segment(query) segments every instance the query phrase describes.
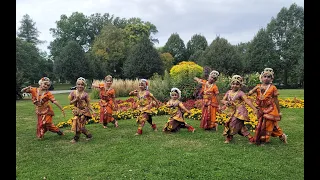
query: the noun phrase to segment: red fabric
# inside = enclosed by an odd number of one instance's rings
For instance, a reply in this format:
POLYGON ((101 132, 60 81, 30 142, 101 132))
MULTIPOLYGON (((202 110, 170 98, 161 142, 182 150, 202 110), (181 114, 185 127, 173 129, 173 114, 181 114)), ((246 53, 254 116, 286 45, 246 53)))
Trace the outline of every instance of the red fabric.
POLYGON ((202 110, 202 113, 203 117, 201 118, 200 127, 200 128, 204 128, 204 129, 208 128, 208 121, 210 118, 210 113, 208 111, 208 107, 204 107, 202 110))
POLYGON ((152 124, 152 129, 156 129, 156 124, 152 124))
POLYGON ((259 145, 261 142, 260 137, 261 139, 261 131, 263 119, 263 113, 260 112, 262 111, 259 111, 258 124, 256 127, 255 131, 255 135, 254 139, 255 143, 259 145))

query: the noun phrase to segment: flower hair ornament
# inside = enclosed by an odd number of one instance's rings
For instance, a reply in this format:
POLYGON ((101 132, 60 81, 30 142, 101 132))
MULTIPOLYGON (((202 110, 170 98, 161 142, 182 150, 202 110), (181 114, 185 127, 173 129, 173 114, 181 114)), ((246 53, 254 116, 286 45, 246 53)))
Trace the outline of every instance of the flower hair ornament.
POLYGON ((209 76, 213 78, 217 78, 219 76, 219 72, 215 70, 214 70, 210 72, 209 76))
POLYGON ((50 79, 47 77, 42 77, 38 82, 39 86, 40 85, 45 82, 49 82, 51 85, 50 79))
POLYGON ((232 76, 231 80, 231 84, 234 82, 238 82, 242 87, 243 83, 243 78, 239 75, 236 75, 232 76))
POLYGON ((84 86, 88 85, 86 83, 86 79, 82 77, 80 77, 76 80, 78 81, 76 82, 81 81, 84 83, 84 86))
POLYGON ((262 82, 262 77, 265 75, 270 75, 273 80, 274 78, 274 72, 272 68, 265 68, 260 75, 259 80, 260 78, 260 82, 262 82))
POLYGON ((140 79, 140 83, 143 83, 145 87, 146 90, 148 90, 148 81, 145 79, 140 79))
POLYGON ((177 88, 172 88, 170 94, 171 97, 173 93, 177 93, 178 94, 178 98, 181 98, 181 91, 177 88))

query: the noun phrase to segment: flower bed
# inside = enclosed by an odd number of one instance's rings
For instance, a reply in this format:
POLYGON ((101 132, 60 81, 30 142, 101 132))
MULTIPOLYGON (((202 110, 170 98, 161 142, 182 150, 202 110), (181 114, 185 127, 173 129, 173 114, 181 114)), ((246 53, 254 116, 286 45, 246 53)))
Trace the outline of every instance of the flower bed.
MULTIPOLYGON (((125 101, 117 100, 119 110, 114 112, 113 116, 119 120, 134 119, 139 115, 139 111, 134 109, 135 104, 134 98, 129 98, 125 101)), ((202 109, 201 111, 202 100, 188 100, 183 103, 188 110, 189 108, 192 114, 184 114, 185 117, 190 119, 197 120, 201 120, 201 115, 202 109)), ((304 100, 299 99, 295 98, 291 99, 290 98, 284 99, 279 98, 279 103, 281 108, 304 108, 304 100)), ((245 123, 250 130, 253 132, 258 122, 257 118, 254 114, 252 109, 246 105, 247 109, 248 109, 250 121, 246 122, 245 123)), ((153 107, 152 110, 154 116, 164 115, 168 115, 169 109, 165 105, 165 103, 160 103, 160 108, 153 107)), ((219 124, 223 124, 230 118, 226 114, 222 113, 217 113, 216 119, 219 124)), ((60 128, 71 126, 72 122, 72 117, 66 122, 61 122, 56 125, 60 128)), ((93 117, 86 123, 88 124, 95 123, 99 123, 99 115, 95 116, 97 117, 93 117)), ((91 103, 92 107, 94 108, 97 113, 100 109, 99 103, 91 103)), ((250 96, 249 97, 252 101, 254 105, 256 105, 254 99, 256 97, 250 96)), ((72 109, 73 105, 69 105, 64 107, 64 109, 72 109)))

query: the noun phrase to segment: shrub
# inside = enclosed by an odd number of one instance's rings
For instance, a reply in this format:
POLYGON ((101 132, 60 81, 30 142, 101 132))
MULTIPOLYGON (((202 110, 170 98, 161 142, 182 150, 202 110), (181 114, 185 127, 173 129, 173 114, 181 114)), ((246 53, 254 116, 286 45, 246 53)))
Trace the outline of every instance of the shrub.
POLYGON ((169 95, 171 88, 170 76, 169 74, 166 70, 163 77, 157 74, 154 74, 150 80, 149 82, 150 84, 150 92, 160 101, 168 101, 170 98, 170 93, 169 95))
MULTIPOLYGON (((261 74, 257 73, 253 73, 251 74, 247 74, 243 76, 244 81, 244 85, 241 89, 242 91, 247 92, 258 84, 260 83, 259 76, 261 74)), ((218 78, 217 82, 216 82, 220 92, 226 92, 231 88, 230 81, 232 76, 225 76, 224 74, 220 74, 219 78, 218 78)))
POLYGON ((247 92, 253 88, 258 84, 260 83, 260 79, 259 78, 260 74, 257 72, 258 73, 253 73, 244 75, 244 84, 245 84, 243 88, 241 89, 245 92, 247 92))
POLYGON ((230 83, 231 77, 225 75, 221 73, 218 78, 216 82, 216 84, 218 87, 220 94, 222 93, 220 92, 225 92, 230 89, 230 83))
POLYGON ((203 71, 203 67, 202 67, 195 63, 191 61, 183 61, 178 64, 172 67, 170 71, 170 75, 173 88, 174 87, 178 87, 181 91, 181 100, 183 101, 187 99, 194 98, 193 96, 196 89, 197 84, 198 83, 194 82, 194 77, 199 77, 202 75, 203 71))

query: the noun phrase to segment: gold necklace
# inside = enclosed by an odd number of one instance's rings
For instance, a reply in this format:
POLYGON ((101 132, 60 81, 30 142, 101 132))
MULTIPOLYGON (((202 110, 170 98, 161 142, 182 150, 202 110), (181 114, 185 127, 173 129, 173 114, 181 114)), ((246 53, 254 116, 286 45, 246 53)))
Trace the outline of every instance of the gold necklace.
POLYGON ((111 91, 111 85, 107 90, 106 84, 104 84, 104 94, 106 94, 110 89, 111 91))
POLYGON ((41 102, 44 94, 46 91, 42 91, 42 88, 41 91, 41 95, 40 92, 40 88, 37 88, 37 101, 41 102))
POLYGON ((174 105, 178 103, 180 101, 178 99, 176 100, 171 99, 171 105, 174 105))
POLYGON ((213 83, 211 84, 207 81, 205 85, 204 93, 205 91, 205 93, 211 89, 211 87, 215 84, 213 83))
POLYGON ((234 92, 231 90, 228 97, 229 101, 234 101, 235 98, 239 91, 240 90, 238 90, 234 92))
POLYGON ((80 93, 77 89, 76 91, 76 97, 79 97, 79 99, 82 99, 83 91, 80 93))
MULTIPOLYGON (((271 84, 268 84, 267 88, 266 89, 262 88, 264 89, 264 93, 262 94, 261 95, 260 100, 264 100, 265 99, 265 95, 269 88, 270 88, 271 84)), ((263 87, 261 86, 260 86, 261 88, 263 87)), ((261 92, 261 89, 260 90, 261 92)))
POLYGON ((145 91, 139 91, 139 98, 141 98, 145 96, 145 91))

